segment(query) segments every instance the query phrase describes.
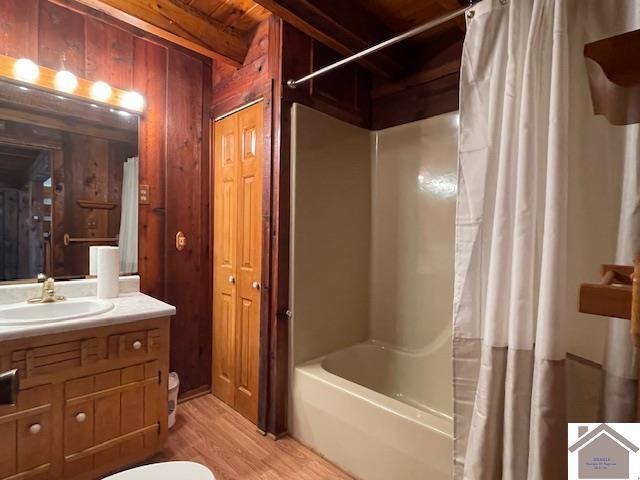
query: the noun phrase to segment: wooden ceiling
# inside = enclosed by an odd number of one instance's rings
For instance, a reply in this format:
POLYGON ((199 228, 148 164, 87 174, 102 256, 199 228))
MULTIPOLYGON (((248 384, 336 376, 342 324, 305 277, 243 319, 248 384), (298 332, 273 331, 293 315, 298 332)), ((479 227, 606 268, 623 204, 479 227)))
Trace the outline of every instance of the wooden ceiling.
POLYGON ((378 18, 392 31, 397 34, 403 32, 461 7, 461 3, 457 0, 355 0, 361 8, 378 18))
MULTIPOLYGON (((234 66, 243 65, 256 26, 273 13, 300 30, 343 55, 349 55, 385 40, 393 36, 457 8, 467 2, 463 0, 87 0, 76 0, 131 24, 215 59, 220 59, 234 66)), ((432 42, 431 49, 447 48, 451 42, 459 42, 464 32, 464 18, 458 18, 415 39, 386 49, 359 62, 379 77, 391 79, 403 77, 410 73, 415 57, 425 58, 422 47, 427 41, 440 36, 444 37, 443 42, 432 42)))
POLYGON ((209 17, 215 21, 219 22, 243 34, 247 34, 253 30, 258 24, 267 18, 271 14, 268 10, 251 0, 185 0, 186 5, 191 6, 209 17))

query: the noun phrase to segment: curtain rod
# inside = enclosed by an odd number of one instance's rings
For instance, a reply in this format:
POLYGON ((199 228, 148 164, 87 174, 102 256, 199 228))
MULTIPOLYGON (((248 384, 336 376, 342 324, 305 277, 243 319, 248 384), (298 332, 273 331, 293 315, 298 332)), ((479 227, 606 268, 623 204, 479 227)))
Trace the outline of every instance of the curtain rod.
POLYGON ((454 18, 464 14, 475 7, 479 2, 456 10, 428 22, 387 40, 320 69, 296 80, 290 78, 286 84, 291 88, 295 88, 299 85, 330 71, 376 52, 387 47, 411 37, 415 36, 442 24, 454 18))

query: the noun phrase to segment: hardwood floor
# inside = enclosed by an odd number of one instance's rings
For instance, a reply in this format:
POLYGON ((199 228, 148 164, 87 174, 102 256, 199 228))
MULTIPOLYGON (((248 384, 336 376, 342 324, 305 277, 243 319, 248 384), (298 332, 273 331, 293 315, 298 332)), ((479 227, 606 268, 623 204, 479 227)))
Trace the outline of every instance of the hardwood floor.
POLYGON ((204 464, 213 471, 217 480, 294 480, 352 479, 352 477, 288 436, 275 441, 258 433, 255 426, 212 395, 206 395, 179 405, 176 425, 171 429, 165 450, 158 460, 162 461, 175 460, 189 460, 204 464))

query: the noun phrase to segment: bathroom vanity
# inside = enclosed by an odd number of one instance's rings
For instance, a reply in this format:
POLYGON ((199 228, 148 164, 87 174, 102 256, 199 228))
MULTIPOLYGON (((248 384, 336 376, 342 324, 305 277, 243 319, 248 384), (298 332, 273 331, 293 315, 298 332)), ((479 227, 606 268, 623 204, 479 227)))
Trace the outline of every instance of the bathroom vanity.
MULTIPOLYGON (((20 376, 20 388, 15 406, 0 406, 0 479, 93 479, 148 458, 161 449, 167 434, 167 385, 169 354, 169 317, 175 313, 175 308, 138 292, 136 276, 123 280, 125 293, 106 301, 112 305, 108 310, 78 316, 73 303, 97 301, 90 290, 95 287, 95 280, 68 282, 59 290, 85 289, 89 295, 70 298, 67 308, 74 312, 73 318, 59 319, 54 322, 12 321, 5 317, 19 317, 20 303, 6 304, 9 296, 28 298, 27 290, 34 286, 22 285, 11 293, 0 286, 0 295, 6 305, 0 305, 0 372, 17 368, 20 376)), ((64 316, 64 302, 55 304, 64 316)), ((30 314, 28 318, 37 318, 37 314, 30 314)))

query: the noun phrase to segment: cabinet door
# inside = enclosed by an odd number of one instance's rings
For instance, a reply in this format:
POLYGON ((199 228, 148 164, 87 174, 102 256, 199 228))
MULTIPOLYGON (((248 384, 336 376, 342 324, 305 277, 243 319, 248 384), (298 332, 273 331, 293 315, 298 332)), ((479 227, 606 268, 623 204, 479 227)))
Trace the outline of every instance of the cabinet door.
POLYGON ((235 367, 235 409, 256 424, 258 408, 260 323, 260 303, 262 248, 262 187, 263 133, 263 105, 259 103, 238 113, 238 126, 240 146, 240 154, 238 188, 238 270, 235 339, 236 358, 235 367))
POLYGON ((229 405, 234 406, 234 378, 235 350, 234 339, 236 292, 237 217, 237 179, 239 151, 238 146, 238 122, 235 114, 215 123, 213 136, 215 148, 214 161, 214 233, 214 281, 213 304, 214 327, 213 332, 213 376, 212 383, 214 394, 229 405))
POLYGON ((51 421, 51 402, 52 394, 50 385, 46 385, 20 391, 17 406, 13 407, 1 407, 0 412, 0 478, 48 478, 51 467, 51 447, 53 439, 53 431, 51 421))
POLYGON ((159 365, 157 361, 146 363, 68 381, 65 384, 64 438, 65 477, 71 478, 95 469, 123 464, 123 459, 138 457, 143 453, 154 449, 159 439, 160 411, 159 402, 166 401, 166 396, 161 395, 159 377, 159 365))

